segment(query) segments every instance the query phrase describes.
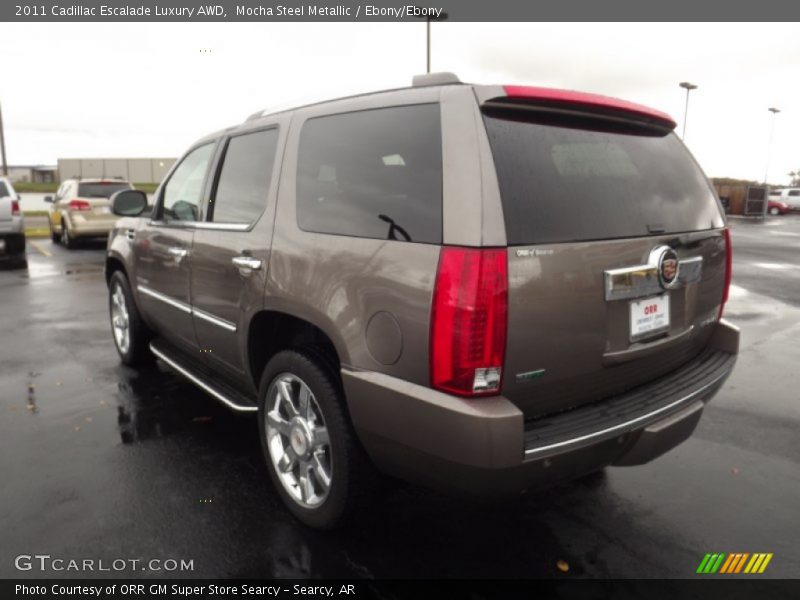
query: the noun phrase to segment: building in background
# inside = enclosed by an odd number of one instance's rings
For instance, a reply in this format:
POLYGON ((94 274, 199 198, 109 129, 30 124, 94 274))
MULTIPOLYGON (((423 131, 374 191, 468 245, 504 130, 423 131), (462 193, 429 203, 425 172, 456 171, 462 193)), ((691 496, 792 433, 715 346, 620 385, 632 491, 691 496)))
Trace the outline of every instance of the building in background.
POLYGON ((8 165, 8 176, 13 183, 57 183, 57 178, 58 174, 56 166, 36 165, 8 165))
POLYGON ((769 188, 754 181, 740 180, 725 178, 712 178, 712 182, 726 213, 730 214, 760 217, 765 216, 767 211, 769 188))
POLYGON ((58 158, 58 170, 59 182, 71 178, 119 178, 135 183, 160 183, 176 160, 175 158, 72 158, 66 159, 58 158))

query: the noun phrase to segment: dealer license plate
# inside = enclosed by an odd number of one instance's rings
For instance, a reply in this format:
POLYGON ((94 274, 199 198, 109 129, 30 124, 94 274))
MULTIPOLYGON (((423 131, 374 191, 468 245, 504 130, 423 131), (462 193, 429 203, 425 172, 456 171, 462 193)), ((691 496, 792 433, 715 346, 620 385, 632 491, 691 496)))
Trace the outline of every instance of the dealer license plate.
POLYGON ((643 299, 632 301, 630 305, 630 337, 631 341, 639 340, 668 330, 670 325, 670 306, 668 293, 643 299))

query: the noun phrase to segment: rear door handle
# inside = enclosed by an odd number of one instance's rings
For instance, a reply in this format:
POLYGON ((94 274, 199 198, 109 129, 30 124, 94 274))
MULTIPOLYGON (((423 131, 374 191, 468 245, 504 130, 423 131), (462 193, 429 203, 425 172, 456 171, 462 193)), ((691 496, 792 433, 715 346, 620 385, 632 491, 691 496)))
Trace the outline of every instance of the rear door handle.
POLYGON ((232 262, 239 270, 240 274, 245 275, 249 275, 252 271, 261 269, 262 265, 262 260, 250 256, 239 256, 232 258, 232 262))

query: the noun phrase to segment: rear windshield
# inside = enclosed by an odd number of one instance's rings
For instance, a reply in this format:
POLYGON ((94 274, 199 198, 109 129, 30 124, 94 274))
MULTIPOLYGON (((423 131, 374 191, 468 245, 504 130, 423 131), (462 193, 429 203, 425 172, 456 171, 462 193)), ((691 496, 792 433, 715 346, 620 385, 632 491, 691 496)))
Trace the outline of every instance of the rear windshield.
POLYGON ((79 184, 78 193, 78 197, 89 198, 108 198, 118 191, 131 189, 131 185, 127 183, 109 182, 88 182, 79 184))
POLYGON ((10 196, 10 194, 8 188, 4 182, 0 181, 0 198, 10 196))
POLYGON ((723 227, 721 214, 710 186, 693 159, 676 136, 639 129, 621 132, 607 128, 519 119, 519 114, 508 112, 484 115, 498 177, 509 245, 518 245, 635 237, 723 227))

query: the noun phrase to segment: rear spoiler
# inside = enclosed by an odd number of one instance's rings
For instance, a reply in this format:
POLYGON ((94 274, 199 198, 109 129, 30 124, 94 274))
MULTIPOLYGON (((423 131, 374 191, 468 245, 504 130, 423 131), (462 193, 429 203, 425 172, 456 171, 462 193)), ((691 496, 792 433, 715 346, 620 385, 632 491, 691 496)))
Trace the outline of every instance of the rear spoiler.
POLYGON ((503 87, 495 86, 488 86, 475 90, 482 108, 510 108, 515 107, 565 115, 598 117, 610 120, 634 122, 668 132, 675 128, 676 123, 668 114, 646 106, 619 99, 596 94, 550 88, 508 85, 503 87))

